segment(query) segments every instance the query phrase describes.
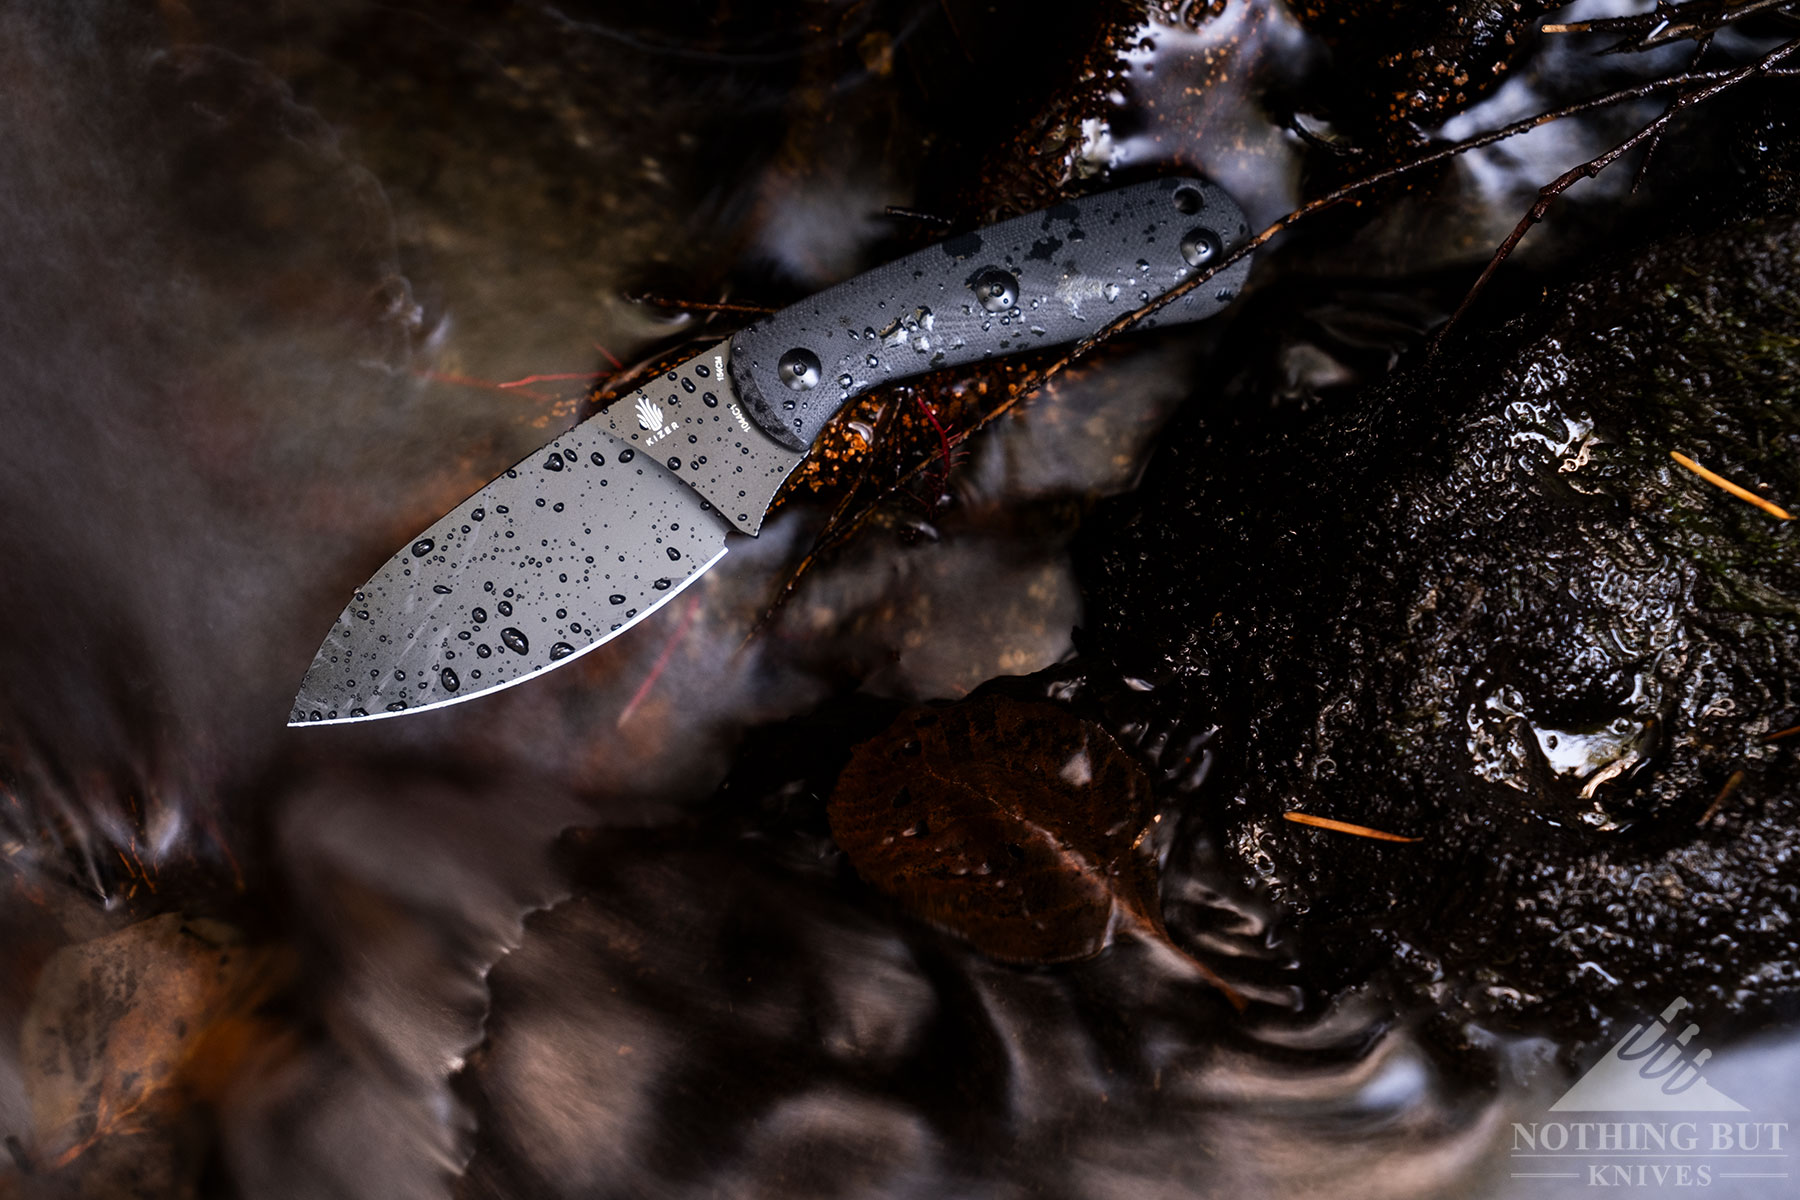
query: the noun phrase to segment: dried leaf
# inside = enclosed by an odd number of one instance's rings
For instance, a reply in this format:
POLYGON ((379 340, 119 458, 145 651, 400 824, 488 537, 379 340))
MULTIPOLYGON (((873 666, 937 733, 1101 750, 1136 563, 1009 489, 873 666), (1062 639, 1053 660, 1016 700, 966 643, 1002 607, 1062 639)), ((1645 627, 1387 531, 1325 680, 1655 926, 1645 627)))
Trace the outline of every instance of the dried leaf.
POLYGON ((1107 947, 1118 929, 1130 929, 1177 954, 1240 1003, 1217 977, 1171 944, 1160 917, 1156 868, 1150 847, 1152 787, 1147 775, 1104 729, 1057 706, 989 696, 945 708, 908 709, 882 734, 858 747, 840 776, 827 810, 834 836, 862 877, 915 914, 970 941, 989 957, 1013 962, 1054 963, 1091 957, 1107 947))
POLYGON ((34 1132, 31 1158, 43 1169, 64 1167, 104 1138, 146 1131, 188 1103, 215 1095, 253 1037, 251 1013, 267 979, 268 955, 245 949, 235 930, 218 922, 168 914, 59 951, 43 968, 25 1019, 21 1040, 34 1132))

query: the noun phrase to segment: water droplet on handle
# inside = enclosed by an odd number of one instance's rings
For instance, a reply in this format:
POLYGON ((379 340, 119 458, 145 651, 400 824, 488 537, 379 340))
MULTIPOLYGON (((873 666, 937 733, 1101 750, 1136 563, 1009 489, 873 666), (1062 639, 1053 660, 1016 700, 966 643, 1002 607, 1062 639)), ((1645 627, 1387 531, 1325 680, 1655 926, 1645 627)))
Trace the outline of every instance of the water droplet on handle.
POLYGON ((460 679, 453 669, 446 667, 440 670, 439 680, 445 691, 456 692, 460 687, 460 679))
POLYGON ((558 660, 567 657, 575 652, 575 648, 568 643, 558 642, 553 645, 550 650, 550 656, 552 660, 558 660))
POLYGON ((529 649, 529 643, 524 633, 514 627, 506 627, 501 632, 501 639, 508 648, 521 655, 528 653, 529 649))
POLYGON ((429 554, 435 547, 435 542, 430 538, 421 538, 412 544, 411 551, 414 556, 421 558, 429 554))

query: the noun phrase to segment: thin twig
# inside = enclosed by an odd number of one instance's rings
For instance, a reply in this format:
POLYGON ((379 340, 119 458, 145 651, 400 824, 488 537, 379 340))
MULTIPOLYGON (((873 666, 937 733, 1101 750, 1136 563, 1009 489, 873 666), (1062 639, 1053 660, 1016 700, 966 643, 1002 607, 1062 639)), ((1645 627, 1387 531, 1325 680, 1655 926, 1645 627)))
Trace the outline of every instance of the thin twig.
MULTIPOLYGON (((1282 216, 1215 263, 1192 274, 1175 287, 1074 344, 1066 353, 1024 380, 1008 385, 1007 396, 968 427, 949 434, 953 448, 1000 418, 1088 353, 1201 286, 1296 224, 1346 202, 1377 186, 1475 149, 1501 142, 1554 122, 1666 92, 1713 84, 1734 77, 1738 72, 1717 70, 1687 73, 1644 82, 1561 106, 1458 141, 1438 146, 1406 162, 1396 164, 1339 187, 1282 216)), ((855 514, 842 503, 825 525, 814 548, 789 580, 770 612, 785 604, 802 572, 813 564, 820 546, 840 543, 868 522, 868 509, 855 514)), ((888 491, 904 486, 926 467, 923 461, 900 473, 888 491)), ((1769 68, 1761 72, 1768 77, 1800 76, 1800 69, 1769 68)))
POLYGON ((1372 839, 1397 843, 1417 843, 1421 838, 1397 835, 1368 827, 1304 813, 1289 811, 1282 814, 1284 819, 1294 823, 1372 839))
POLYGON ((1557 197, 1582 179, 1593 179, 1622 156, 1657 134, 1679 114, 1752 77, 1766 72, 1782 59, 1800 49, 1800 38, 1783 44, 1753 63, 1725 73, 1711 83, 1692 91, 1683 91, 1664 112, 1626 139, 1599 155, 1570 169, 1539 190, 1537 200, 1498 248, 1449 321, 1437 333, 1434 340, 1439 344, 1459 322, 1499 267, 1511 254, 1530 229, 1541 221, 1557 197))
POLYGON ((757 304, 716 301, 703 301, 686 298, 664 296, 652 293, 642 293, 626 297, 631 302, 680 311, 710 312, 758 316, 771 314, 779 310, 775 307, 757 304))
POLYGON ((1789 6, 1795 0, 1749 0, 1740 4, 1708 5, 1704 3, 1692 3, 1680 6, 1659 5, 1652 11, 1633 15, 1564 23, 1552 23, 1539 26, 1540 32, 1553 34, 1606 33, 1638 34, 1638 39, 1620 44, 1614 51, 1639 52, 1677 41, 1708 36, 1730 24, 1761 11, 1789 6), (1706 15, 1693 20, 1671 20, 1673 13, 1698 11, 1705 8, 1712 9, 1706 15))
MULTIPOLYGON (((1633 195, 1637 194, 1647 174, 1666 131, 1666 127, 1654 133, 1645 147, 1644 152, 1633 178, 1631 189, 1633 195)), ((1714 34, 1710 30, 1698 39, 1695 50, 1689 61, 1688 71, 1696 70, 1700 62, 1712 45, 1714 34)))
POLYGON ((516 389, 533 383, 574 380, 591 381, 606 377, 613 372, 607 371, 598 372, 572 372, 529 375, 518 380, 501 382, 493 385, 500 389, 516 389))
POLYGON ((1800 734, 1800 724, 1769 735, 1765 738, 1765 742, 1771 742, 1791 736, 1796 734, 1800 734))
MULTIPOLYGON (((1216 263, 1197 272, 1148 303, 1124 315, 1078 343, 1031 379, 1020 385, 1014 395, 967 432, 972 433, 998 417, 1080 357, 1201 286, 1294 225, 1387 182, 1467 152, 1513 138, 1549 123, 1672 90, 1717 83, 1737 76, 1740 72, 1719 70, 1678 75, 1645 82, 1572 103, 1432 150, 1344 185, 1314 199, 1276 220, 1216 263)), ((1767 72, 1782 75, 1790 72, 1767 72)))
POLYGON ((884 210, 885 215, 892 218, 903 219, 947 229, 952 228, 954 223, 949 219, 933 214, 896 205, 887 205, 884 210))
POLYGON ((1641 39, 1631 48, 1635 50, 1648 50, 1680 40, 1709 36, 1728 25, 1759 12, 1791 6, 1795 0, 1751 0, 1737 5, 1727 5, 1711 14, 1693 21, 1675 21, 1641 39))
POLYGON ((1582 180, 1590 180, 1664 129, 1677 115, 1702 104, 1748 78, 1762 74, 1800 48, 1800 38, 1779 45, 1750 65, 1726 72, 1709 85, 1679 95, 1661 115, 1613 148, 1569 169, 1537 190, 1537 200, 1499 247, 1442 329, 1438 329, 1435 340, 1440 345, 1495 274, 1534 225, 1540 222, 1556 198, 1582 180))
POLYGON ((1671 457, 1678 463, 1704 480, 1784 521, 1793 519, 1792 515, 1784 509, 1756 494, 1702 466, 1692 459, 1678 452, 1671 451, 1671 457))

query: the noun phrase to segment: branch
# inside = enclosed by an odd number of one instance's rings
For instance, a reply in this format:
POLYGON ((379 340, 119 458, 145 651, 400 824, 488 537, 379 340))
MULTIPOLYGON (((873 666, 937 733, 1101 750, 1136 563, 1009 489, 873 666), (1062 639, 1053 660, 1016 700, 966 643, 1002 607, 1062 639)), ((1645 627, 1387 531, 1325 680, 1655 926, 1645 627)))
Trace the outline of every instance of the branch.
MULTIPOLYGON (((949 445, 955 447, 1000 418, 1078 360, 1156 312, 1198 288, 1296 224, 1395 179, 1478 148, 1513 138, 1552 122, 1672 91, 1736 84, 1744 71, 1685 72, 1584 99, 1456 142, 1438 146, 1414 158, 1334 189, 1277 219, 1238 248, 1154 300, 1114 320, 1023 381, 1009 386, 1006 397, 967 428, 949 435, 949 445)), ((828 548, 839 545, 867 523, 872 505, 853 510, 850 500, 864 486, 862 478, 836 507, 798 568, 791 574, 746 643, 758 633, 794 593, 800 578, 828 548)), ((890 494, 916 477, 931 460, 924 460, 901 472, 885 493, 890 494)), ((1771 78, 1800 77, 1800 70, 1777 68, 1760 63, 1749 69, 1771 78)), ((1771 64, 1782 56, 1779 52, 1764 61, 1771 64)), ((1669 115, 1678 110, 1679 98, 1669 115)))
POLYGON ((1749 78, 1766 73, 1781 60, 1800 50, 1800 39, 1793 39, 1754 62, 1725 74, 1700 89, 1683 92, 1657 117, 1632 135, 1600 155, 1574 167, 1540 189, 1538 199, 1498 248, 1447 324, 1439 330, 1435 340, 1441 342, 1463 317, 1499 266, 1506 260, 1531 228, 1541 221, 1556 198, 1581 179, 1593 179, 1622 156, 1646 141, 1654 139, 1681 112, 1699 105, 1749 78))

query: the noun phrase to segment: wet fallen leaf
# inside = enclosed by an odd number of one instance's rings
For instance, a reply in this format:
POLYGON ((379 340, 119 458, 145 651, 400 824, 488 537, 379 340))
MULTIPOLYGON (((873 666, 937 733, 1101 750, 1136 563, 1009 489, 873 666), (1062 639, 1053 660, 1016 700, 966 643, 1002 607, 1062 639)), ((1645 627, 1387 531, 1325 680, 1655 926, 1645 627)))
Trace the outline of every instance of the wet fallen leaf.
POLYGON ((1151 781, 1103 728, 1054 705, 990 696, 943 708, 909 709, 881 734, 857 748, 839 779, 827 810, 833 834, 861 877, 915 914, 966 939, 993 959, 1051 964, 1091 957, 1106 948, 1119 930, 1130 930, 1179 956, 1242 1007, 1241 999, 1212 972, 1170 943, 1160 915, 1156 867, 1149 843, 1153 826, 1151 781))
POLYGON ((259 1040, 254 1009, 268 989, 270 959, 266 953, 245 949, 236 930, 219 922, 166 914, 57 952, 42 969, 24 1022, 21 1047, 33 1123, 31 1159, 38 1169, 52 1170, 68 1165, 104 1139, 149 1130, 191 1102, 216 1097, 247 1050, 259 1040))

